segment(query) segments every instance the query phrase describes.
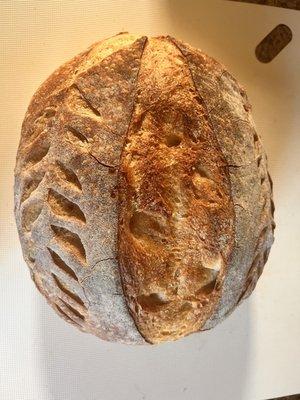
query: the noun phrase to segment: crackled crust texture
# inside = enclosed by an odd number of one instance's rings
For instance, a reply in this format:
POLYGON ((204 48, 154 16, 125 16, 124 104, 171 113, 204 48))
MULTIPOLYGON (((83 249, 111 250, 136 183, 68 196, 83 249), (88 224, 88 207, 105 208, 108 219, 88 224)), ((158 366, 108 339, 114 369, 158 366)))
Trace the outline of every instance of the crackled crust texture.
POLYGON ((131 311, 142 334, 153 342, 177 338, 199 329, 215 307, 220 295, 221 282, 225 274, 234 236, 233 225, 234 217, 233 206, 230 196, 230 185, 228 168, 206 113, 203 102, 194 85, 186 60, 177 47, 167 38, 149 39, 145 50, 139 76, 137 99, 121 161, 120 180, 119 258, 125 291, 131 311))
POLYGON ((34 95, 24 119, 15 172, 15 214, 24 256, 36 286, 59 315, 83 331, 92 333, 105 340, 142 344, 174 340, 193 332, 213 327, 235 308, 240 301, 251 293, 267 259, 272 242, 274 225, 271 181, 267 172, 266 158, 252 120, 250 106, 245 93, 231 75, 218 63, 197 50, 170 37, 150 38, 122 33, 94 45, 54 72, 34 95))

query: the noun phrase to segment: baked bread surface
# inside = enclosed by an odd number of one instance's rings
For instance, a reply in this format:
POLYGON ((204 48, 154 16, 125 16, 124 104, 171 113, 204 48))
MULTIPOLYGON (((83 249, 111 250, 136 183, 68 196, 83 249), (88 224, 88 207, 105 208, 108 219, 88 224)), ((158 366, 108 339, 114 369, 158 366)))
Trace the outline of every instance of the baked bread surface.
POLYGON ((223 66, 200 51, 170 37, 151 38, 122 33, 94 45, 54 72, 34 95, 24 119, 15 172, 15 214, 24 256, 36 286, 59 315, 82 330, 106 340, 137 344, 154 343, 177 339, 190 333, 215 326, 252 292, 266 262, 273 239, 274 224, 271 180, 268 174, 266 157, 251 116, 251 109, 245 92, 223 66))

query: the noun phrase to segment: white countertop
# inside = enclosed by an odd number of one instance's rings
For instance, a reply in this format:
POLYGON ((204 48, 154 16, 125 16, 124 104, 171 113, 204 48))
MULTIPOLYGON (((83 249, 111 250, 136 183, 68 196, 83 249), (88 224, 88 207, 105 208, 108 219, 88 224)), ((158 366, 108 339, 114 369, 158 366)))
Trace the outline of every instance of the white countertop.
POLYGON ((271 398, 300 392, 300 191, 300 74, 300 13, 296 11, 224 1, 161 0, 135 0, 76 1, 1 1, 0 9, 1 60, 0 171, 0 398, 4 400, 215 400, 257 400, 271 398), (254 109, 254 116, 268 154, 270 171, 274 181, 277 229, 275 242, 268 263, 253 295, 226 320, 212 331, 190 336, 180 341, 153 347, 133 347, 104 342, 94 337, 81 333, 58 318, 34 287, 22 257, 13 216, 13 169, 22 120, 31 96, 42 81, 59 65, 84 49, 93 42, 124 30, 152 35, 171 34, 203 50, 225 64, 246 88, 254 109), (263 37, 279 23, 286 23, 293 31, 293 40, 273 62, 265 65, 258 62, 254 55, 254 48, 263 37))

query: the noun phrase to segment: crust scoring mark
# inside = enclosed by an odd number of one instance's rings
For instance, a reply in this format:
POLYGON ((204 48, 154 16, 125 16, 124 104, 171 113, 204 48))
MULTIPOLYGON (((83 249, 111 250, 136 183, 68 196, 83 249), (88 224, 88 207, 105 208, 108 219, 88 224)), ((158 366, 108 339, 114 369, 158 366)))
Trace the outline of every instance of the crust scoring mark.
POLYGON ((32 193, 36 190, 43 179, 45 175, 45 171, 42 171, 40 175, 39 176, 31 177, 28 179, 26 180, 25 178, 24 183, 23 190, 21 198, 21 204, 30 197, 32 193))
POLYGON ((82 191, 82 186, 75 172, 65 166, 62 162, 58 161, 56 163, 57 167, 57 171, 62 180, 66 181, 67 182, 77 190, 80 191, 82 191))
POLYGON ((39 143, 35 146, 32 145, 30 150, 26 158, 25 159, 26 169, 31 168, 36 164, 42 161, 44 157, 46 157, 47 154, 50 148, 50 144, 46 142, 41 143, 43 144, 39 144, 39 143))
MULTIPOLYGON (((30 232, 34 223, 42 211, 43 206, 42 204, 42 200, 36 200, 26 204, 23 203, 27 200, 28 201, 33 192, 36 191, 42 180, 45 174, 45 168, 43 166, 40 171, 33 170, 33 177, 29 177, 25 175, 22 180, 23 180, 23 185, 20 204, 19 208, 22 204, 21 215, 22 227, 28 232, 30 232)), ((48 141, 44 141, 41 143, 36 143, 35 147, 31 142, 29 153, 28 150, 24 159, 23 163, 23 168, 25 173, 29 170, 31 170, 44 159, 47 155, 50 148, 50 145, 48 141)))
POLYGON ((49 248, 47 248, 49 252, 53 262, 56 266, 71 278, 78 282, 78 278, 77 276, 71 267, 62 260, 62 259, 55 251, 48 247, 49 248))
MULTIPOLYGON (((126 131, 124 138, 122 150, 120 156, 120 166, 122 161, 128 140, 129 133, 130 131, 130 127, 132 123, 133 117, 136 107, 136 103, 138 94, 137 91, 142 62, 145 51, 148 41, 148 37, 145 37, 139 61, 139 68, 136 79, 135 90, 136 91, 135 96, 126 131)), ((119 253, 120 235, 120 220, 118 223, 117 244, 118 243, 117 259, 119 268, 119 273, 123 290, 125 296, 127 308, 131 316, 137 330, 143 338, 147 341, 147 340, 138 327, 137 322, 130 307, 129 301, 126 295, 124 278, 122 272, 120 268, 120 257, 119 253)), ((118 187, 120 184, 120 179, 119 168, 118 171, 118 187)))
POLYGON ((64 196, 59 193, 53 189, 49 189, 48 196, 48 203, 53 213, 67 219, 73 220, 80 223, 86 223, 86 219, 84 214, 78 205, 72 202, 64 196))
MULTIPOLYGON (((75 319, 76 323, 78 319, 82 320, 83 323, 85 321, 85 317, 82 313, 65 301, 61 299, 65 306, 69 311, 72 316, 76 318, 75 319)), ((74 319, 73 317, 72 319, 74 319)))
POLYGON ((35 202, 24 207, 22 213, 22 225, 25 230, 25 231, 30 232, 31 230, 33 225, 38 218, 42 211, 43 207, 43 205, 41 201, 35 201, 35 202))
POLYGON ((68 303, 58 297, 57 297, 54 304, 53 305, 54 307, 63 318, 66 321, 75 325, 81 330, 85 331, 85 318, 83 314, 82 314, 68 303))
POLYGON ((67 127, 66 125, 67 133, 68 134, 74 137, 74 138, 80 142, 84 143, 88 143, 89 141, 85 135, 77 129, 69 125, 67 127))
POLYGON ((76 89, 80 95, 81 98, 85 103, 87 107, 95 117, 100 117, 101 115, 98 110, 94 107, 84 94, 81 89, 80 89, 76 83, 73 84, 74 89, 76 89))
POLYGON ((68 314, 64 311, 63 310, 58 304, 55 304, 55 308, 58 313, 59 314, 60 314, 63 319, 72 324, 77 325, 77 323, 70 318, 68 314))
POLYGON ((85 308, 85 305, 81 298, 68 288, 67 287, 58 277, 56 274, 52 273, 52 276, 57 286, 60 290, 62 292, 66 295, 76 303, 77 303, 81 306, 79 307, 85 308))
POLYGON ((63 227, 52 224, 51 228, 54 234, 54 236, 57 241, 63 248, 76 256, 83 266, 86 266, 87 261, 86 260, 86 256, 85 249, 79 236, 75 233, 63 227))
POLYGON ((57 108, 57 106, 49 105, 51 106, 46 107, 36 118, 33 122, 32 125, 29 130, 29 145, 33 143, 36 139, 38 139, 40 135, 44 133, 47 129, 51 127, 52 123, 53 120, 56 114, 57 108))

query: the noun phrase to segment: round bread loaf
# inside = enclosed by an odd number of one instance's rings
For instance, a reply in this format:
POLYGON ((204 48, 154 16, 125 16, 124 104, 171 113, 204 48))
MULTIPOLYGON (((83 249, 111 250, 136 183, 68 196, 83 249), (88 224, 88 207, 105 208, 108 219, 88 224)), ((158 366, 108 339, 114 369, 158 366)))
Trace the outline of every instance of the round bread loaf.
POLYGON ((106 340, 140 344, 174 340, 194 332, 212 328, 252 292, 266 262, 273 239, 274 224, 273 219, 272 184, 267 169, 266 157, 251 116, 251 109, 245 92, 223 66, 200 51, 170 37, 147 37, 122 33, 92 46, 53 73, 34 95, 24 119, 15 172, 15 214, 24 256, 36 286, 60 316, 83 331, 92 333, 106 340))

